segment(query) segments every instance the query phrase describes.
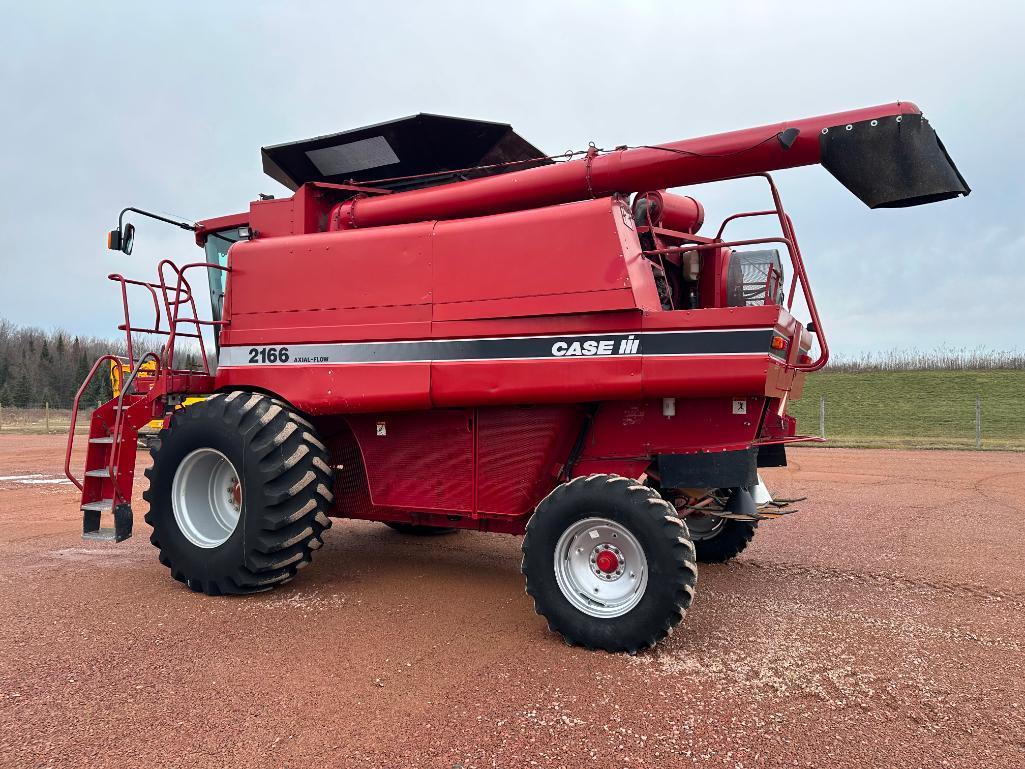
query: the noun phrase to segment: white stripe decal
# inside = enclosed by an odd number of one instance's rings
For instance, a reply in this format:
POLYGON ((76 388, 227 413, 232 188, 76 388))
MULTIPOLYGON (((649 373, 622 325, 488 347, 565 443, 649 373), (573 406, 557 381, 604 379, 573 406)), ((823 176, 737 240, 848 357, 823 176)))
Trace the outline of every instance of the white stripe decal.
POLYGON ((321 344, 270 345, 225 347, 220 350, 219 367, 237 367, 259 365, 281 365, 296 366, 368 363, 535 360, 568 358, 649 357, 709 355, 762 355, 775 354, 769 347, 776 331, 766 328, 752 329, 723 329, 692 331, 676 331, 456 339, 411 340, 377 342, 352 342, 321 344))

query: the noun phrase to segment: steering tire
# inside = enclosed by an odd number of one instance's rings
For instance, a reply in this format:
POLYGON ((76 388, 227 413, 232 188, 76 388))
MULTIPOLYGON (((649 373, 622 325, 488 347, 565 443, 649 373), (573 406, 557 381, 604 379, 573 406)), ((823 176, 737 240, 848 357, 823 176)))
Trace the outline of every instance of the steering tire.
POLYGON ((536 611, 547 619, 550 631, 561 634, 568 644, 609 651, 633 653, 648 648, 671 633, 691 604, 697 577, 694 548, 685 523, 676 514, 676 510, 652 489, 614 474, 576 478, 555 488, 537 507, 529 521, 522 545, 526 592, 533 597, 536 611))

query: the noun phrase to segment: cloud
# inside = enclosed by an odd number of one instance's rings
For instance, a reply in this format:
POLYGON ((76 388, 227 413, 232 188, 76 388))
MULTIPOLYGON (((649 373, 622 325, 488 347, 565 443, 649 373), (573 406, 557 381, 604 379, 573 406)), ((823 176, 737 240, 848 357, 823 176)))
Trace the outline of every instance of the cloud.
MULTIPOLYGON (((955 345, 1019 346, 1024 319, 1016 292, 1024 199, 1016 171, 1025 168, 1025 148, 1015 139, 1025 111, 1017 31, 1025 27, 1025 11, 1015 3, 987 3, 986 12, 967 12, 962 4, 865 2, 840 7, 797 1, 783 5, 766 3, 431 3, 347 4, 329 3, 23 4, 7 9, 0 35, 0 87, 7 112, 0 126, 3 227, 0 231, 0 314, 16 322, 111 336, 121 317, 116 288, 103 279, 109 271, 146 277, 160 257, 193 260, 201 255, 186 233, 149 222, 140 223, 136 256, 126 257, 103 250, 103 237, 124 205, 138 205, 195 219, 244 210, 257 193, 283 191, 260 170, 259 147, 425 111, 509 121, 529 140, 553 153, 586 145, 658 142, 904 98, 923 107, 975 191, 970 198, 904 211, 869 212, 820 168, 778 174, 785 201, 795 220, 833 348, 850 353, 873 347, 955 345)), ((757 190, 741 184, 703 189, 712 218, 760 202, 757 190)))

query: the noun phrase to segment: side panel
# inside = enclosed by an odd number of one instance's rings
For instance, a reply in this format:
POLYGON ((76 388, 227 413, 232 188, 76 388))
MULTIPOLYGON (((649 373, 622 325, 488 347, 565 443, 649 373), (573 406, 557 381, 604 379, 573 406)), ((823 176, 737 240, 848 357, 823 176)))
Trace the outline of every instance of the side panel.
POLYGON ((766 400, 758 395, 733 398, 710 398, 676 399, 674 416, 664 416, 662 399, 602 404, 592 424, 580 460, 590 462, 606 459, 641 459, 660 454, 676 454, 703 451, 722 451, 748 447, 757 436, 766 400))
POLYGON ((518 516, 529 515, 538 502, 558 481, 559 475, 579 431, 583 418, 583 409, 570 407, 532 407, 479 409, 478 435, 477 508, 481 515, 518 516))
POLYGON ((349 340, 422 338, 430 336, 432 291, 431 234, 433 223, 422 223, 372 231, 334 232, 262 239, 237 244, 230 251, 231 276, 229 281, 230 325, 221 332, 222 346, 257 344, 287 344, 349 340))
POLYGON ((410 508, 427 511, 449 511, 466 512, 474 510, 474 413, 467 408, 408 413, 352 416, 348 421, 361 450, 367 477, 371 501, 376 506, 410 508))
MULTIPOLYGON (((331 449, 331 461, 336 467, 336 516, 513 532, 520 532, 538 502, 559 483, 585 420, 585 407, 571 405, 449 409, 325 417, 317 423, 331 449)), ((758 434, 766 410, 764 397, 677 399, 675 416, 664 416, 661 399, 600 404, 570 474, 577 476, 593 472, 610 472, 639 478, 655 456, 748 450, 758 434)))
POLYGON ((617 358, 583 359, 572 360, 554 359, 436 362, 432 363, 431 394, 433 403, 439 406, 532 403, 549 403, 567 400, 586 401, 626 399, 639 397, 641 392, 641 356, 617 358))
POLYGON ((255 387, 279 395, 301 410, 313 415, 423 409, 430 409, 430 363, 402 363, 351 364, 336 366, 311 364, 252 366, 220 366, 216 376, 217 389, 245 389, 255 387))
POLYGON ((550 315, 629 309, 657 310, 660 306, 650 267, 642 255, 636 235, 624 222, 624 209, 615 198, 474 219, 438 222, 434 240, 434 319, 440 321, 481 318, 550 315))
POLYGON ((336 468, 336 514, 349 517, 420 522, 516 531, 516 525, 494 525, 497 519, 524 519, 556 483, 583 419, 583 409, 573 406, 476 409, 443 409, 414 413, 389 413, 320 419, 317 424, 331 450, 331 462, 336 468))
POLYGON ((229 255, 231 270, 226 301, 229 324, 222 330, 217 388, 251 387, 275 392, 312 415, 522 404, 572 403, 669 397, 784 395, 792 380, 769 351, 774 329, 786 329, 791 317, 775 306, 662 312, 648 261, 640 254, 636 233, 618 201, 612 198, 469 220, 267 238, 236 244, 229 255), (623 348, 626 336, 637 345, 623 348))

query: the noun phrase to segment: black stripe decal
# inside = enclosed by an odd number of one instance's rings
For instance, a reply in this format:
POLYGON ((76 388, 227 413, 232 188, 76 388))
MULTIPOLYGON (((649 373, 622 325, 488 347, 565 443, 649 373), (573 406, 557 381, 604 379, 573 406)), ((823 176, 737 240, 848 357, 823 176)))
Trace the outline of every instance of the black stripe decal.
POLYGON ((736 354, 770 354, 774 331, 770 329, 745 329, 726 331, 678 331, 506 338, 372 342, 231 347, 221 348, 219 366, 348 364, 358 363, 413 362, 621 357, 626 356, 682 356, 736 354))

